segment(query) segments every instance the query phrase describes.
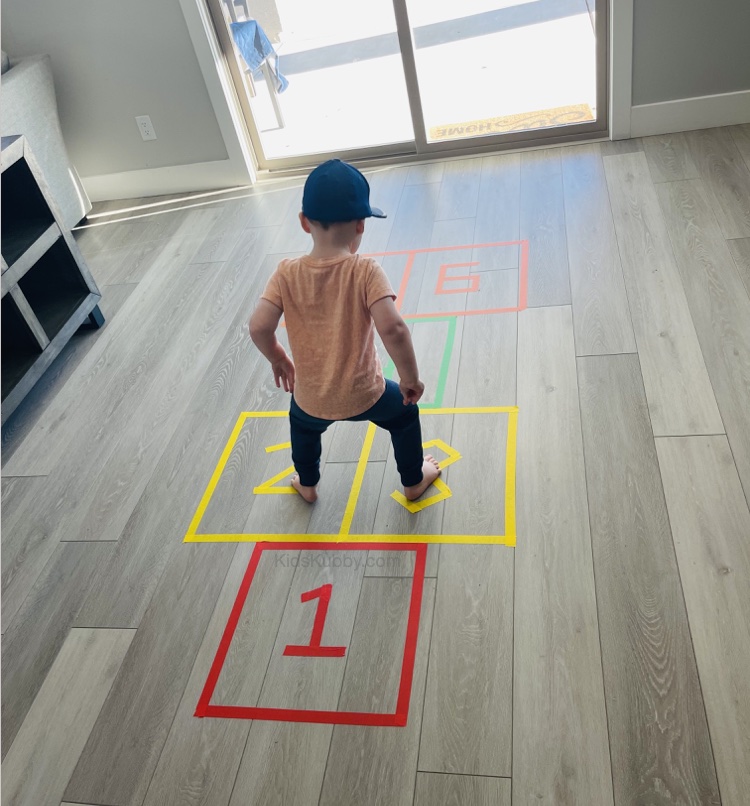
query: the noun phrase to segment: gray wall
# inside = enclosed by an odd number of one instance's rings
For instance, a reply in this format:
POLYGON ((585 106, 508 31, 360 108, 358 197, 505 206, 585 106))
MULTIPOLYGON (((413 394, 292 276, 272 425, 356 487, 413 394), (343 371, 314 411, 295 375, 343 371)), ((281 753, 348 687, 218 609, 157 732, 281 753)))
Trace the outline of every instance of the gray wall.
POLYGON ((30 54, 48 53, 51 57, 62 130, 72 162, 82 177, 143 169, 227 159, 227 153, 178 0, 2 0, 2 46, 13 60, 30 54), (134 117, 150 114, 158 140, 145 142, 141 139, 134 117))
POLYGON ((634 0, 633 65, 633 105, 643 104, 750 89, 750 0, 634 0))

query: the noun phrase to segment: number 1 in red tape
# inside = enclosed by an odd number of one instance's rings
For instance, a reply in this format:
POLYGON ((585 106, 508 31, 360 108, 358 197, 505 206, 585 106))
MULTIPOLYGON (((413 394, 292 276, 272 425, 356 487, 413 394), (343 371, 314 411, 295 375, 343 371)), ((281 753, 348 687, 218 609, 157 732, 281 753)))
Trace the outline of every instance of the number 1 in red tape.
POLYGON ((287 645, 283 653, 286 656, 317 657, 345 657, 346 646, 321 646, 322 635, 332 592, 332 584, 328 583, 308 592, 302 593, 300 598, 303 603, 317 598, 319 600, 309 645, 287 645))

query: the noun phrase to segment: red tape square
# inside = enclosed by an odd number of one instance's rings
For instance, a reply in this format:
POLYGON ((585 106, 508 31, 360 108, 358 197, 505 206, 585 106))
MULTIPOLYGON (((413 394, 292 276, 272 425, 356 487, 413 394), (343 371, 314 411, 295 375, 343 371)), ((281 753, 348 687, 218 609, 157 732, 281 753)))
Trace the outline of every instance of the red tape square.
POLYGON ((209 717, 373 726, 405 726, 407 722, 415 660, 424 581, 427 549, 427 544, 365 543, 321 543, 288 542, 284 543, 257 543, 254 549, 196 709, 195 716, 200 718, 209 717), (298 709, 210 704, 263 551, 310 550, 326 551, 349 550, 414 551, 416 556, 396 710, 392 713, 346 712, 342 711, 298 709))

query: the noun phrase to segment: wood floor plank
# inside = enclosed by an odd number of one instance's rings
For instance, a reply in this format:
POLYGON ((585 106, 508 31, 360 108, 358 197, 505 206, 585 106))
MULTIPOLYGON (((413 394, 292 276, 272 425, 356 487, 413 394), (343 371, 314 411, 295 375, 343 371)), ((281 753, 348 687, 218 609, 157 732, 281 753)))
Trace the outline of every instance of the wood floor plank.
MULTIPOLYGON (((439 273, 443 265, 471 263, 472 249, 427 253, 418 300, 416 311, 411 311, 406 301, 403 309, 404 313, 434 314, 438 316, 455 311, 466 310, 468 293, 446 293, 445 289, 454 289, 467 286, 465 281, 447 282, 441 292, 439 285, 439 273)), ((430 240, 430 248, 445 246, 467 245, 472 242, 475 221, 469 217, 450 220, 439 220, 435 222, 430 240)), ((469 272, 463 268, 452 268, 447 271, 447 276, 465 275, 469 272)), ((418 275, 413 280, 418 282, 418 275)))
MULTIPOLYGON (((320 805, 347 803, 352 806, 405 805, 413 802, 430 630, 435 596, 435 582, 427 579, 424 586, 417 648, 407 725, 402 728, 381 727, 335 726, 320 799, 320 805)), ((401 623, 403 610, 407 607, 410 587, 405 581, 394 579, 365 579, 355 624, 352 654, 357 652, 360 662, 347 664, 339 706, 342 710, 363 705, 363 693, 371 687, 365 683, 379 681, 384 695, 370 698, 368 704, 373 711, 382 708, 385 698, 394 697, 391 689, 397 687, 403 653, 395 651, 392 632, 387 627, 401 623)))
MULTIPOLYGON (((330 427, 326 433, 330 439, 330 445, 325 458, 326 463, 356 463, 360 457, 369 424, 365 422, 350 422, 342 421, 330 427)), ((370 461, 385 461, 391 450, 390 435, 382 429, 377 429, 370 454, 370 461)))
POLYGON ((310 507, 310 515, 307 528, 307 532, 311 534, 337 534, 344 519, 349 490, 350 490, 356 473, 357 463, 335 463, 322 468, 318 499, 314 506, 310 507))
POLYGON ((47 475, 64 456, 77 434, 94 432, 109 418, 120 412, 122 402, 140 398, 141 391, 155 381, 162 368, 161 359, 165 344, 172 342, 187 311, 193 311, 206 292, 205 281, 195 282, 209 272, 205 266, 186 266, 191 256, 191 247, 173 241, 163 272, 151 272, 138 286, 121 309, 122 313, 104 329, 102 336, 84 358, 75 374, 49 407, 45 417, 26 438, 4 469, 7 475, 47 475), (85 399, 88 406, 82 407, 79 402, 85 399))
POLYGON ((740 152, 747 166, 750 170, 750 124, 745 124, 728 127, 737 148, 740 152))
POLYGON ((700 174, 690 153, 685 135, 681 132, 643 138, 643 143, 653 183, 668 182, 699 178, 700 174))
POLYGON ((436 162, 426 162, 410 166, 406 180, 406 185, 419 184, 423 184, 435 182, 441 182, 444 174, 445 161, 438 161, 436 162))
POLYGON ((523 153, 521 157, 521 179, 520 238, 529 241, 528 296, 528 307, 538 307, 570 304, 571 296, 565 228, 565 214, 560 152, 557 148, 523 153))
MULTIPOLYGON (((443 513, 446 502, 440 501, 417 513, 412 513, 390 497, 393 491, 403 491, 392 451, 386 463, 385 472, 378 502, 373 530, 374 534, 404 535, 403 542, 409 542, 408 535, 413 534, 440 534, 442 530, 443 513)), ((437 438, 450 445, 452 440, 453 415, 431 415, 422 418, 422 431, 423 443, 437 438)), ((389 572, 389 576, 413 576, 414 556, 412 552, 404 552, 399 558, 400 571, 397 571, 397 564, 392 562, 389 572)), ((429 545, 426 568, 426 575, 430 577, 437 575, 437 563, 440 546, 434 543, 429 545)), ((425 497, 434 494, 434 489, 428 488, 425 497)), ((439 462, 443 454, 435 450, 439 462)))
POLYGON ((220 208, 220 214, 212 226, 205 228, 205 235, 201 231, 202 244, 192 258, 194 263, 223 262, 230 260, 241 239, 251 213, 255 208, 255 200, 249 199, 228 199, 220 208))
POLYGON ((511 806, 511 781, 506 778, 496 778, 461 775, 450 775, 418 772, 414 806, 432 806, 437 803, 443 806, 511 806))
MULTIPOLYGON (((255 487, 289 468, 291 460, 291 450, 265 454, 264 446, 278 444, 289 439, 288 418, 273 418, 270 423, 264 418, 254 418, 251 427, 253 435, 230 458, 234 465, 225 468, 201 522, 201 533, 260 534, 269 533, 298 535, 308 531, 312 515, 319 509, 312 507, 299 496, 259 495, 254 494, 255 487)), ((338 495, 331 496, 333 508, 338 506, 342 519, 345 506, 343 495, 340 491, 338 495)), ((336 473, 328 475, 321 487, 321 494, 329 498, 325 491, 336 483, 336 473)), ((328 506, 324 498, 323 508, 328 506)))
MULTIPOLYGON (((312 549, 301 551, 298 566, 292 580, 272 654, 258 702, 261 707, 308 708, 319 710, 334 710, 338 701, 344 672, 353 652, 352 633, 364 572, 365 552, 356 550, 337 550, 323 551, 312 549), (300 595, 326 584, 332 584, 330 603, 324 626, 323 641, 325 645, 346 647, 346 658, 312 657, 295 657, 283 655, 286 645, 305 645, 309 643, 317 604, 301 602, 300 595)), ((221 677, 217 686, 217 695, 222 689, 221 677)))
POLYGON ((230 806, 244 806, 257 803, 272 806, 309 806, 317 803, 320 795, 321 783, 333 729, 331 725, 296 722, 254 721, 251 726, 240 769, 236 779, 230 806))
POLYGON ((723 432, 723 427, 696 334, 664 220, 643 153, 605 158, 605 168, 634 330, 654 432, 656 436, 669 435, 712 434, 723 432))
POLYGON ((312 247, 311 235, 303 230, 299 218, 302 205, 302 193, 300 189, 290 206, 287 217, 276 229, 276 236, 271 242, 268 250, 270 254, 289 253, 297 255, 309 252, 312 247))
MULTIPOLYGON (((135 627, 139 625, 160 577, 173 552, 179 548, 240 412, 281 408, 284 395, 275 387, 266 362, 260 357, 247 335, 247 312, 251 306, 252 290, 228 328, 223 342, 198 385, 189 405, 119 540, 110 563, 103 569, 82 609, 76 626, 135 627)), ((271 272, 272 260, 261 265, 260 280, 265 281, 264 272, 271 272)))
POLYGON ((480 179, 481 175, 481 159, 474 158, 446 162, 440 187, 440 193, 435 217, 436 221, 466 218, 474 219, 477 209, 480 179))
POLYGON ((246 222, 246 227, 277 227, 286 223, 299 212, 299 200, 303 182, 297 178, 280 183, 256 188, 250 195, 248 205, 248 216, 246 222))
POLYGON ((23 602, 54 551, 57 543, 47 539, 48 532, 44 529, 24 529, 19 526, 48 483, 47 477, 3 477, 2 482, 2 602, 1 613, 3 634, 10 627, 23 602))
MULTIPOLYGON (((106 249, 90 257, 88 261, 89 267, 99 286, 113 284, 139 283, 154 267, 156 271, 164 271, 164 265, 173 259, 175 241, 170 238, 157 240, 146 240, 113 249, 106 249)), ((204 237, 203 233, 213 225, 220 213, 215 209, 208 214, 204 211, 196 211, 187 217, 183 226, 176 236, 181 244, 180 250, 184 251, 186 247, 193 251, 199 247, 204 237)))
POLYGON ((425 392, 420 402, 420 406, 437 405, 448 407, 454 405, 458 381, 460 358, 465 317, 457 317, 452 321, 424 321, 416 320, 411 323, 412 338, 420 376, 425 386, 425 392))
POLYGON ((712 195, 714 206, 722 212, 718 219, 725 238, 741 238, 750 237, 750 167, 744 161, 728 127, 687 132, 685 135, 690 152, 708 189, 712 195))
MULTIPOLYGON (((88 326, 84 326, 77 331, 43 375, 24 399, 23 406, 17 408, 2 427, 2 442, 3 464, 5 465, 34 426, 44 415, 51 402, 62 389, 76 370, 83 358, 103 334, 103 330, 88 326)), ((136 287, 133 283, 125 285, 109 285, 101 287, 102 297, 99 306, 107 324, 115 317, 136 287)))
POLYGON ((588 355, 635 352, 636 348, 621 263, 617 244, 601 152, 598 143, 576 147, 566 152, 562 161, 566 227, 576 349, 576 355, 588 355))
POLYGON ((513 591, 513 553, 511 549, 495 546, 445 545, 441 549, 419 759, 418 770, 471 775, 510 776, 512 763, 513 591))
MULTIPOLYGON (((369 463, 352 525, 352 533, 359 534, 375 533, 375 521, 381 496, 387 493, 382 489, 385 476, 386 462, 369 463)), ((370 550, 368 556, 365 577, 409 577, 413 576, 414 566, 413 555, 405 558, 402 552, 383 550, 370 550)), ((437 570, 438 546, 428 550, 428 567, 426 567, 426 576, 436 576, 437 570)))
POLYGON ((38 806, 42 804, 57 804, 62 797, 65 787, 134 635, 134 630, 74 630, 68 635, 2 765, 3 784, 2 803, 17 806, 38 806))
POLYGON ((146 241, 154 240, 161 241, 180 239, 180 234, 185 232, 184 227, 186 222, 195 216, 199 216, 200 223, 194 232, 202 239, 204 231, 210 229, 212 224, 226 219, 227 213, 223 205, 209 205, 197 207, 189 206, 190 202, 177 201, 174 205, 157 211, 148 209, 136 212, 136 215, 144 212, 148 213, 144 219, 146 226, 143 232, 142 239, 146 241))
MULTIPOLYGON (((214 351, 226 331, 225 317, 238 311, 247 285, 243 281, 235 287, 239 297, 232 298, 233 279, 245 270, 238 264, 225 279, 217 276, 206 290, 207 302, 186 318, 177 334, 184 340, 173 341, 160 359, 170 367, 131 403, 133 416, 122 425, 119 420, 100 422, 97 433, 87 438, 77 452, 67 453, 37 500, 31 502, 26 516, 14 528, 19 531, 16 539, 21 545, 32 540, 36 544, 35 557, 45 554, 60 539, 116 539, 125 527, 165 448, 191 398, 196 383, 211 361, 214 351)), ((121 591, 127 597, 130 615, 135 607, 141 614, 146 603, 141 599, 133 600, 145 584, 149 593, 163 566, 158 564, 144 571, 144 579, 132 584, 132 577, 116 577, 119 581, 105 591, 102 612, 86 615, 98 626, 137 626, 137 622, 111 623, 108 616, 119 602, 112 598, 113 591, 121 591)), ((156 550, 162 554, 174 545, 167 541, 156 550)), ((164 530, 167 534, 174 533, 175 524, 171 521, 164 530)), ((162 483, 168 483, 172 468, 162 483)), ((181 518, 189 518, 187 512, 181 511, 181 518)), ((92 622, 84 622, 81 626, 92 626, 92 622)), ((39 567, 30 558, 31 567, 39 567)))
MULTIPOLYGON (((75 450, 64 451, 59 462, 53 468, 47 484, 41 489, 39 498, 27 509, 26 518, 14 525, 15 539, 25 543, 31 534, 43 535, 46 542, 53 544, 62 539, 77 540, 81 538, 80 526, 93 488, 114 452, 119 430, 113 434, 95 414, 95 409, 90 411, 91 423, 97 427, 93 433, 84 431, 75 450)), ((67 446, 72 430, 86 426, 82 422, 68 429, 67 416, 63 411, 59 426, 60 430, 48 435, 48 444, 42 458, 55 454, 61 443, 67 446)), ((82 367, 104 341, 99 341, 88 354, 61 394, 66 394, 71 383, 75 384, 80 375, 82 367)), ((95 538, 115 540, 118 536, 108 523, 95 538)), ((35 440, 48 417, 44 417, 28 438, 35 440)), ((138 411, 138 404, 143 402, 142 397, 130 402, 131 414, 138 411)), ((123 462, 132 462, 137 456, 121 455, 116 458, 123 462)), ((108 505, 112 503, 111 493, 100 504, 108 505)), ((135 428, 140 424, 137 418, 128 422, 135 428)), ((178 343, 173 345, 172 357, 179 348, 178 343)), ((142 392, 136 381, 133 388, 142 392)), ((70 418, 78 421, 78 412, 70 418)), ((19 450, 24 452, 27 439, 19 450)), ((116 328, 118 318, 111 325, 116 328)), ((15 461, 15 457, 10 460, 11 466, 15 461)), ((103 397, 107 391, 101 390, 103 397)))
MULTIPOLYGON (((330 551, 300 551, 299 565, 295 573, 258 703, 262 707, 281 707, 297 709, 337 710, 343 680, 346 668, 357 652, 352 636, 364 570, 365 551, 330 551), (323 584, 332 584, 330 604, 324 627, 323 641, 325 645, 346 647, 346 658, 317 658, 284 656, 282 652, 287 644, 308 644, 315 610, 313 605, 300 602, 300 594, 317 588, 323 584)), ((317 803, 328 756, 332 729, 330 725, 281 724, 256 721, 251 728, 232 798, 231 804, 257 803, 286 805, 292 803, 317 803)))
MULTIPOLYGON (((440 188, 440 184, 430 183, 431 184, 407 185, 403 188, 387 246, 388 251, 424 248, 429 245, 436 216, 440 188)), ((404 260, 400 257, 399 263, 403 266, 404 260)))
POLYGON ((598 356, 578 359, 582 422, 596 579, 615 797, 617 803, 639 804, 647 802, 720 803, 709 735, 685 606, 637 356, 598 356))
POLYGON ((237 546, 229 544, 191 544, 180 547, 160 580, 151 605, 140 626, 68 784, 64 797, 73 802, 107 803, 113 806, 141 806, 179 705, 199 648, 237 546))
POLYGON ((505 413, 459 414, 454 414, 450 445, 461 454, 461 459, 446 469, 443 478, 452 491, 452 497, 444 502, 442 529, 444 534, 496 536, 505 534, 505 497, 507 465, 507 444, 509 429, 509 416, 505 413))
MULTIPOLYGON (((113 538, 120 535, 171 437, 188 406, 196 385, 211 365, 212 358, 226 336, 227 322, 233 319, 248 295, 259 290, 258 278, 249 273, 241 260, 221 264, 221 270, 212 278, 207 278, 208 291, 194 312, 188 314, 175 342, 164 349, 165 365, 158 380, 143 395, 130 420, 123 423, 105 468, 100 471, 96 480, 79 499, 76 511, 64 525, 70 535, 85 539, 113 538)), ((269 234, 263 230, 252 230, 243 256, 250 262, 266 252, 269 234)), ((218 264, 202 264, 215 268, 218 264)))
POLYGON ((565 307, 529 310, 519 317, 518 368, 518 395, 519 415, 517 489, 518 542, 515 551, 513 765, 514 799, 521 803, 546 802, 569 806, 613 803, 598 626, 586 494, 571 311, 565 307))
POLYGON ((602 155, 607 156, 626 153, 636 153, 644 150, 644 140, 641 138, 631 138, 620 140, 610 140, 599 143, 602 155))
POLYGON ((112 552, 111 544, 79 544, 58 545, 3 638, 2 693, 2 753, 7 753, 67 636, 93 579, 112 552))
POLYGON ((505 406, 516 405, 516 359, 518 314, 511 314, 470 316, 464 318, 460 351, 460 363, 456 387, 455 406, 505 406))
POLYGON ((746 496, 750 501, 750 297, 746 293, 711 206, 710 197, 701 179, 659 186, 659 197, 673 246, 690 310, 724 425, 735 459, 746 496))
MULTIPOLYGON (((85 223, 73 231, 77 244, 87 261, 94 255, 106 250, 111 250, 130 245, 143 240, 143 235, 147 227, 146 218, 139 218, 125 214, 109 220, 102 226, 90 226, 85 223)), ((93 221, 95 225, 101 222, 93 221)))
MULTIPOLYGON (((195 718, 194 713, 254 548, 253 544, 240 544, 237 549, 215 608, 145 799, 144 806, 198 806, 226 806, 229 801, 252 722, 239 719, 195 718)), ((243 612, 259 629, 247 630, 241 622, 233 641, 233 653, 242 655, 244 666, 235 675, 231 699, 246 705, 256 705, 295 567, 290 564, 274 564, 275 556, 266 552, 258 566, 243 612)), ((284 552, 284 557, 297 556, 297 552, 284 552)))
POLYGON ((364 254, 386 250, 405 183, 410 169, 405 166, 395 166, 366 172, 370 185, 370 202, 384 211, 388 217, 384 219, 369 219, 366 223, 365 231, 359 252, 364 254))
MULTIPOLYGON (((478 244, 519 240, 520 210, 520 187, 521 159, 519 153, 485 157, 482 160, 479 193, 473 242, 478 244)), ((482 260, 482 268, 494 270, 518 268, 519 251, 517 247, 508 247, 503 249, 485 250, 474 250, 471 261, 482 260)))
POLYGON ((750 667, 750 548, 746 539, 750 532, 750 516, 726 437, 658 438, 656 445, 677 557, 706 708, 723 806, 744 803, 750 784, 750 681, 746 670, 750 667))
POLYGON ((727 244, 732 255, 739 273, 749 296, 750 296, 750 238, 742 239, 728 240, 727 244))

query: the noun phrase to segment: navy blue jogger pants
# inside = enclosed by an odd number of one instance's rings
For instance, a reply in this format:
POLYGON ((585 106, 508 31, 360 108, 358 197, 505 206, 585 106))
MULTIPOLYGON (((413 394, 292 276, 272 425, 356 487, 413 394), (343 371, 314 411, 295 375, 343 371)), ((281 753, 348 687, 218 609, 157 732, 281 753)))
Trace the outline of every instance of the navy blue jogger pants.
MULTIPOLYGON (((391 380, 386 380, 386 388, 380 399, 369 409, 361 414, 348 418, 347 421, 369 421, 390 433, 398 471, 404 486, 413 486, 422 481, 423 451, 419 409, 416 404, 405 405, 398 384, 391 380)), ((290 422, 293 463, 303 486, 316 486, 320 478, 321 436, 334 421, 312 417, 302 410, 292 396, 290 411, 290 422)))

